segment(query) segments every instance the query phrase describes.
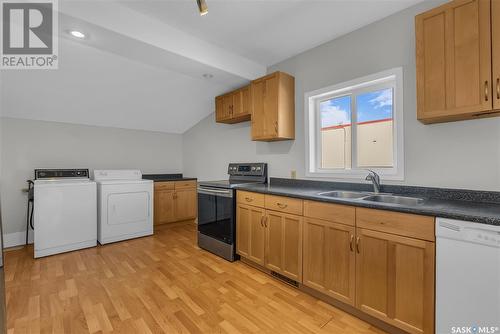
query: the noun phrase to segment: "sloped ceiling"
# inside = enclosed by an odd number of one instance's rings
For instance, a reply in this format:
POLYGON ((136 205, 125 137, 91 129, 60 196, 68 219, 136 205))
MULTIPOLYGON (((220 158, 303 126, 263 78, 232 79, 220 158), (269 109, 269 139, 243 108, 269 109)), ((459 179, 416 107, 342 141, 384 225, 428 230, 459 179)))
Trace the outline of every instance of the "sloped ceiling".
POLYGON ((183 133, 214 110, 214 97, 264 74, 268 66, 410 6, 421 0, 318 1, 314 0, 265 1, 255 0, 208 0, 209 14, 203 17, 198 16, 195 0, 171 1, 79 1, 61 0, 59 4, 59 70, 2 71, 2 116, 20 118, 178 133, 183 133), (76 40, 66 32, 73 29, 81 30, 89 36, 84 40, 76 40), (212 74, 214 78, 204 79, 204 73, 212 74))

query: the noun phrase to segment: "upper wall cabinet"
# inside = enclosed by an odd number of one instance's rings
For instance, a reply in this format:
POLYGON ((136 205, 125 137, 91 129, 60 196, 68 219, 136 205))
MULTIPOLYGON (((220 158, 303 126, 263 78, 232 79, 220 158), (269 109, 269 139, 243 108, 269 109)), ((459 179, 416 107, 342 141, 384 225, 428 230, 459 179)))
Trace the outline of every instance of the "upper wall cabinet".
POLYGON ((493 83, 495 88, 493 97, 494 105, 494 110, 500 110, 500 0, 492 0, 492 4, 491 8, 492 12, 492 51, 493 59, 492 63, 493 69, 493 83))
POLYGON ((500 100, 500 0, 455 0, 417 16, 415 20, 416 28, 417 99, 417 118, 424 123, 436 123, 491 116, 500 114, 500 100))
POLYGON ((251 120, 251 101, 250 86, 245 87, 232 92, 216 97, 216 122, 231 124, 251 120))
POLYGON ((252 120, 251 126, 252 140, 259 141, 273 141, 294 139, 295 135, 295 88, 294 77, 282 72, 276 72, 253 81, 251 85, 245 87, 229 93, 216 97, 216 122, 232 124, 245 121, 252 120))
POLYGON ((251 85, 252 97, 252 140, 259 141, 266 141, 289 140, 295 138, 295 86, 294 77, 282 72, 276 72, 262 78, 253 81, 251 85))

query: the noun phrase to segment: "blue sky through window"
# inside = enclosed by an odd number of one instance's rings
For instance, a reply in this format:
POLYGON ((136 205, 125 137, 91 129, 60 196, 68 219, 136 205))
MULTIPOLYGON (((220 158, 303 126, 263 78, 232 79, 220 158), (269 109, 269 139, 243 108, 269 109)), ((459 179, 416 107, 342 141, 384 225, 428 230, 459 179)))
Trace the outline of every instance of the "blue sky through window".
POLYGON ((344 96, 336 98, 330 100, 324 101, 320 103, 321 123, 322 128, 334 126, 345 125, 351 124, 351 96, 344 96))
MULTIPOLYGON (((360 94, 356 98, 357 106, 357 123, 366 122, 379 120, 393 118, 393 92, 392 88, 360 94)), ((347 95, 329 100, 320 103, 321 123, 321 128, 343 125, 347 125, 351 124, 351 96, 347 95)))
POLYGON ((361 94, 357 96, 357 121, 358 123, 362 122, 373 121, 384 119, 393 118, 393 90, 390 88, 383 90, 361 94))

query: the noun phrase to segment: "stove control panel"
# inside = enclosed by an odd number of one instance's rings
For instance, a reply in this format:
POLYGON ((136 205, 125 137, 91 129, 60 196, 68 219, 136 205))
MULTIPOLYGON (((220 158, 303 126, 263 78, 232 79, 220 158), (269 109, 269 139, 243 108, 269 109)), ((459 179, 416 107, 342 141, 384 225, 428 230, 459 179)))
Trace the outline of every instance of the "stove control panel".
POLYGON ((232 176, 267 176, 267 163, 231 163, 228 167, 228 174, 232 176))

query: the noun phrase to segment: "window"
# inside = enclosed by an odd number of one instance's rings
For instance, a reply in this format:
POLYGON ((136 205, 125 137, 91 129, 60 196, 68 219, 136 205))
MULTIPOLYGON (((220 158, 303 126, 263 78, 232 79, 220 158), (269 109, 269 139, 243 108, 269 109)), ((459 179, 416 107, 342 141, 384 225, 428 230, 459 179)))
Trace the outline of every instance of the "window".
POLYGON ((305 100, 307 176, 355 178, 366 175, 366 169, 371 169, 380 174, 383 179, 402 180, 404 176, 402 88, 402 69, 398 68, 354 80, 305 94, 305 100))

